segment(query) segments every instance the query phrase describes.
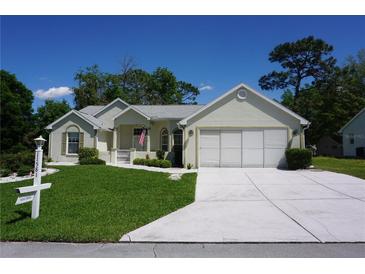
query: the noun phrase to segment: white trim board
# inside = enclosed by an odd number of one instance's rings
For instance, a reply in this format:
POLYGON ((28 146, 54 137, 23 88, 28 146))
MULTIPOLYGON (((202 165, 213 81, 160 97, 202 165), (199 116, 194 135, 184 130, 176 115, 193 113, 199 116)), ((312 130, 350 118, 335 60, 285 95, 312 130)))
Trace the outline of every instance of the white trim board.
POLYGON ((242 83, 240 83, 240 84, 236 86, 216 99, 211 102, 200 109, 191 115, 186 118, 185 118, 178 123, 181 125, 186 125, 189 120, 197 115, 215 104, 223 99, 227 96, 235 92, 241 88, 245 89, 249 91, 280 109, 295 118, 299 120, 301 125, 309 125, 310 123, 309 121, 297 114, 282 105, 281 104, 274 101, 261 94, 248 86, 242 83))
POLYGON ((52 123, 50 124, 46 127, 44 128, 47 129, 52 130, 53 125, 54 125, 66 118, 72 114, 74 114, 88 123, 93 126, 94 129, 100 129, 101 127, 97 125, 85 117, 76 110, 71 110, 71 111, 67 113, 52 123))

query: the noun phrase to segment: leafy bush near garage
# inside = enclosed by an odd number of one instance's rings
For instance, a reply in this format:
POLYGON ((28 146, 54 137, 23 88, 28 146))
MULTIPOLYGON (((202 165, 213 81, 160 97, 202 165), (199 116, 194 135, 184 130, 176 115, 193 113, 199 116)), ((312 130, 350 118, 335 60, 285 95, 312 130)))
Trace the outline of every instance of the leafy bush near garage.
POLYGON ((86 159, 97 159, 99 155, 99 153, 98 149, 94 148, 90 148, 84 147, 86 148, 80 148, 78 155, 79 155, 79 161, 86 159))
POLYGON ((106 165, 106 162, 104 160, 96 158, 91 158, 87 159, 88 158, 79 160, 79 164, 82 165, 106 165))
POLYGON ((291 149, 287 149, 285 154, 288 166, 288 169, 293 170, 306 168, 310 166, 312 162, 312 154, 310 150, 306 149, 293 148, 291 149))
POLYGON ((136 165, 141 165, 155 167, 168 168, 172 166, 171 161, 167 160, 151 159, 150 159, 137 158, 133 160, 133 164, 136 165))

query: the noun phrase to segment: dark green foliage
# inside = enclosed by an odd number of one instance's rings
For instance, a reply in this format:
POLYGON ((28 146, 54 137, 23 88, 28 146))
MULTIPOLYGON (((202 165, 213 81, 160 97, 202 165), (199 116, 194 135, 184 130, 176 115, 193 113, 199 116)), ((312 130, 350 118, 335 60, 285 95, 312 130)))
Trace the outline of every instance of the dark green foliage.
MULTIPOLYGON (((43 135, 41 136, 47 140, 48 140, 49 133, 48 132, 45 128, 45 127, 58 119, 71 110, 71 109, 68 103, 64 100, 59 102, 57 101, 50 100, 46 100, 45 104, 37 109, 37 113, 34 114, 35 125, 35 129, 37 133, 36 136, 43 135)), ((45 152, 46 154, 49 148, 46 144, 43 148, 45 152)))
POLYGON ((86 158, 79 160, 79 164, 82 165, 106 165, 106 162, 104 160, 96 158, 86 158))
POLYGON ((56 173, 42 178, 42 183, 52 183, 52 188, 42 191, 41 204, 41 210, 39 218, 35 221, 30 218, 31 203, 14 206, 17 196, 13 188, 32 185, 32 180, 8 184, 0 184, 0 225, 1 229, 0 241, 45 241, 68 242, 118 242, 121 236, 183 207, 194 201, 195 191, 196 174, 184 174, 177 185, 168 179, 169 174, 158 172, 119 168, 108 166, 78 166, 66 167, 57 167, 60 171, 56 173))
POLYGON ((165 151, 159 150, 157 152, 156 150, 156 155, 157 159, 162 160, 165 158, 165 151))
POLYGON ((97 159, 99 155, 99 153, 98 149, 94 148, 84 147, 85 148, 80 148, 78 155, 79 155, 79 159, 80 161, 85 159, 86 160, 93 159, 97 159))
POLYGON ((24 176, 29 175, 32 170, 33 172, 33 168, 30 166, 22 166, 18 169, 17 174, 17 176, 24 176))
POLYGON ((290 43, 285 43, 278 46, 270 53, 269 61, 278 63, 282 66, 283 70, 279 72, 273 72, 260 78, 260 86, 264 89, 283 89, 283 94, 281 103, 287 107, 305 118, 312 123, 306 131, 306 144, 316 144, 322 136, 338 137, 338 131, 355 115, 365 106, 365 61, 365 50, 360 50, 356 58, 350 57, 342 68, 336 66, 335 60, 331 55, 333 48, 322 40, 309 37, 290 43))
POLYGON ((169 168, 172 166, 171 161, 167 160, 153 159, 147 159, 137 158, 133 160, 133 164, 136 165, 143 165, 148 166, 165 168, 169 168))
POLYGON ((281 71, 274 71, 260 78, 259 84, 262 89, 267 90, 293 88, 294 96, 297 97, 302 90, 303 82, 310 80, 313 84, 326 78, 331 73, 335 66, 336 60, 331 54, 334 48, 321 39, 317 39, 311 36, 292 42, 287 42, 279 45, 270 53, 269 58, 270 62, 278 62, 281 66, 283 70, 281 71))
POLYGON ((167 160, 160 160, 160 164, 159 162, 161 168, 170 168, 172 165, 171 161, 167 160))
POLYGON ((10 176, 12 172, 11 171, 10 169, 3 168, 1 169, 0 170, 0 176, 2 177, 6 177, 10 176))
POLYGON ((133 164, 136 165, 145 165, 145 159, 141 158, 137 158, 133 160, 133 164))
POLYGON ((0 155, 0 162, 1 168, 9 169, 10 170, 14 172, 18 171, 20 167, 25 166, 34 166, 34 152, 25 151, 20 153, 12 154, 4 154, 0 155))
POLYGON ((187 164, 187 169, 189 169, 189 170, 194 166, 190 163, 187 164))
POLYGON ((117 98, 124 100, 131 104, 192 104, 196 103, 196 98, 199 94, 199 89, 190 83, 178 81, 173 73, 166 68, 159 67, 151 73, 131 66, 122 69, 121 74, 114 74, 101 72, 98 66, 94 65, 76 73, 74 78, 78 85, 74 88, 76 109, 80 109, 88 105, 106 104, 117 98))
POLYGON ((304 169, 310 166, 312 162, 312 154, 310 150, 306 149, 293 148, 291 149, 287 149, 285 154, 288 166, 288 169, 293 170, 300 169, 304 169))
POLYGON ((32 131, 33 120, 32 115, 32 106, 33 96, 32 91, 26 88, 22 83, 17 80, 16 76, 4 70, 0 70, 0 88, 1 92, 0 101, 0 118, 1 116, 0 133, 1 138, 0 143, 1 153, 7 152, 13 147, 18 144, 22 144, 28 147, 32 145, 33 132, 32 131))

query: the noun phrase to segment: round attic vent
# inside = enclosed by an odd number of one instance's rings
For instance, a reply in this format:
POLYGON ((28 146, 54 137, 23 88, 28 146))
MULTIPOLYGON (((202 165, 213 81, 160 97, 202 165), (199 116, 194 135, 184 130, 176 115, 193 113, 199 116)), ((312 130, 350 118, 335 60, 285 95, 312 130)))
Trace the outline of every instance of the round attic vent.
POLYGON ((246 99, 247 95, 247 94, 246 90, 241 88, 241 90, 240 88, 237 92, 237 96, 238 98, 244 100, 242 99, 246 99))

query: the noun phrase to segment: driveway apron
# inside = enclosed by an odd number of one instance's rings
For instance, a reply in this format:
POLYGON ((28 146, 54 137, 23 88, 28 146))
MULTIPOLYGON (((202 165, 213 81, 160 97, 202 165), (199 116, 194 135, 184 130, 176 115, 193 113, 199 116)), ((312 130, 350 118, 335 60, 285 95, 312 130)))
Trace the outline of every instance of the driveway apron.
POLYGON ((218 168, 201 168, 198 172, 195 202, 155 221, 122 236, 121 241, 126 242, 365 242, 365 181, 351 176, 329 172, 303 171, 287 171, 267 168, 262 169, 218 168))

